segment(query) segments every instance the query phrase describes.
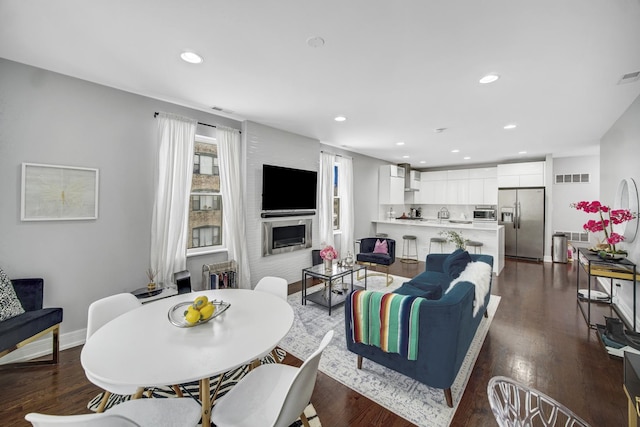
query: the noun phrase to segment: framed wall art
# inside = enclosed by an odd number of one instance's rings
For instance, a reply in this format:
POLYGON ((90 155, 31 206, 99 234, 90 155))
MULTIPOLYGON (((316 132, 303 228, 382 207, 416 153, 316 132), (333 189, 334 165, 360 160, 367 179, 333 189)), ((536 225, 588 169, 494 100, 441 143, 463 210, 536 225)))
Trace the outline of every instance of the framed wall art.
POLYGON ((97 219, 98 214, 99 169, 28 163, 22 163, 21 221, 79 220, 88 220, 97 219))

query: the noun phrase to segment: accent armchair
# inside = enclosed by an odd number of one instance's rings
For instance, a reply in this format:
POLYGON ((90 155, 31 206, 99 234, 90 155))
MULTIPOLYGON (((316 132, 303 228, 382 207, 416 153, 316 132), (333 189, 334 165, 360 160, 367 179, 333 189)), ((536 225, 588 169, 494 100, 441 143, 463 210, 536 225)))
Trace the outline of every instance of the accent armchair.
POLYGON ((59 356, 59 326, 63 319, 63 308, 43 308, 43 294, 44 280, 39 278, 11 280, 11 282, 18 298, 25 311, 24 313, 0 322, 0 358, 50 332, 53 332, 52 355, 51 360, 43 360, 13 363, 0 365, 4 368, 50 364, 57 364, 59 356))
MULTIPOLYGON (((393 277, 389 275, 389 266, 395 262, 395 249, 396 243, 394 239, 373 237, 371 238, 364 238, 360 239, 360 248, 359 252, 356 256, 356 263, 371 266, 382 266, 384 269, 384 273, 367 273, 371 275, 381 274, 386 276, 386 282, 387 286, 393 282, 393 277), (384 250, 376 249, 376 243, 379 239, 380 242, 386 242, 386 253, 384 250)), ((362 278, 358 277, 358 281, 362 278)))

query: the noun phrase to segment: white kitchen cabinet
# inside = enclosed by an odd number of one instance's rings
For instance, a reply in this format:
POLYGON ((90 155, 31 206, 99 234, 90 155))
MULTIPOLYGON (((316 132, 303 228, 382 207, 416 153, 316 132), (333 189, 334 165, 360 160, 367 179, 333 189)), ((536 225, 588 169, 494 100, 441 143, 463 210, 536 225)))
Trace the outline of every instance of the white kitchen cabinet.
POLYGON ((379 167, 379 204, 404 205, 404 169, 398 167, 394 165, 384 165, 379 167))
POLYGON ((515 163, 498 165, 497 169, 498 175, 498 188, 513 187, 539 187, 545 185, 544 175, 545 167, 545 163, 541 161, 537 162, 515 163))
POLYGON ((465 205, 469 204, 474 205, 497 204, 497 167, 465 169, 442 171, 421 172, 421 195, 414 198, 414 204, 444 204, 451 205, 460 204, 465 205))
POLYGON ((484 185, 483 196, 483 205, 498 205, 498 186, 497 177, 492 178, 485 178, 483 181, 484 185))
POLYGON ((485 182, 485 178, 472 178, 468 180, 469 195, 468 200, 468 204, 477 205, 485 204, 484 194, 485 182))
POLYGON ((421 172, 421 186, 419 199, 421 204, 446 204, 447 198, 447 171, 436 171, 432 172, 421 172))

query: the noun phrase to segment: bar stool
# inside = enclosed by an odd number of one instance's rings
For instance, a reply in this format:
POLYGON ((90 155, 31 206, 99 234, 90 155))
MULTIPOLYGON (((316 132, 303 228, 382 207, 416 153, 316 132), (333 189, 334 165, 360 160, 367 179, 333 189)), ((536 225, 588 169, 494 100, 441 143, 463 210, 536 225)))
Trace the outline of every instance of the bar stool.
POLYGON ((437 237, 433 237, 430 239, 429 248, 429 253, 431 253, 431 245, 434 243, 440 244, 441 248, 441 253, 444 253, 444 244, 447 243, 447 239, 445 238, 437 237))
POLYGON ((467 247, 473 247, 474 249, 474 254, 478 252, 479 249, 480 253, 481 255, 482 253, 482 248, 483 244, 482 242, 474 241, 467 241, 466 244, 467 247))
POLYGON ((413 235, 403 235, 403 252, 400 261, 404 263, 418 263, 417 237, 413 235), (411 242, 413 242, 414 252, 411 251, 411 242))

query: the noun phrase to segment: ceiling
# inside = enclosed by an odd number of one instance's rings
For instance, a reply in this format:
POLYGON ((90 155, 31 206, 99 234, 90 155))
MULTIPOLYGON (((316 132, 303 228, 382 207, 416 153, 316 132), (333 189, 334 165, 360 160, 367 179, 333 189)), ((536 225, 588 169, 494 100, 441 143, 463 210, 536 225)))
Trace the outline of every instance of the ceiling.
POLYGON ((241 120, 249 120, 320 140, 324 143, 396 163, 409 163, 415 168, 489 164, 554 156, 597 154, 600 138, 640 94, 640 80, 618 84, 624 74, 640 71, 640 0, 541 0, 526 2, 507 0, 407 0, 400 2, 373 0, 278 1, 156 0, 0 0, 0 57, 147 96, 241 120), (195 51, 204 57, 203 64, 191 65, 178 58, 183 50, 195 51), (479 79, 490 72, 501 77, 493 84, 479 84, 479 79), (325 45, 314 48, 307 43, 311 37, 322 37, 325 45), (333 121, 338 114, 348 118, 343 122, 333 121), (509 123, 517 124, 516 129, 504 130, 509 123))

